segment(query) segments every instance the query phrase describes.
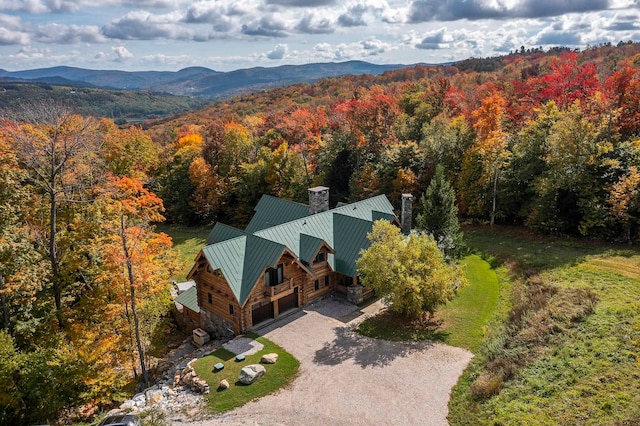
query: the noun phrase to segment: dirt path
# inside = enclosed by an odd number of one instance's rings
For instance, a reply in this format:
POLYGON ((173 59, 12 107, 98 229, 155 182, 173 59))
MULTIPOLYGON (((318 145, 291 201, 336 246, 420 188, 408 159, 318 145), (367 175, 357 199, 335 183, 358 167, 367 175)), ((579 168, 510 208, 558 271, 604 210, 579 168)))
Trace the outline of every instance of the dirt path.
POLYGON ((446 425, 447 407, 450 392, 473 355, 468 351, 433 342, 407 343, 390 342, 367 338, 352 332, 351 328, 369 312, 379 309, 379 304, 361 310, 339 299, 325 299, 259 332, 294 355, 301 363, 299 376, 288 388, 248 404, 229 413, 207 421, 192 423, 193 426, 224 425, 387 425, 446 425))

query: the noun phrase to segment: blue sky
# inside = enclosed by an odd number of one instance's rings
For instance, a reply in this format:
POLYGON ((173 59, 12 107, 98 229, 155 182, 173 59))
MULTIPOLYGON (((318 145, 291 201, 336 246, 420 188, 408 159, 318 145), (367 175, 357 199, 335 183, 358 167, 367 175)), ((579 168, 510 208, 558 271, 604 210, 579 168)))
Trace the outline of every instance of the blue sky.
POLYGON ((259 66, 354 60, 363 60, 375 63, 439 63, 468 58, 504 54, 521 46, 546 48, 559 45, 583 48, 590 45, 631 40, 640 41, 640 0, 266 0, 0 0, 0 68, 12 71, 61 65, 98 69, 147 70, 177 70, 190 66, 203 66, 222 71, 259 66))

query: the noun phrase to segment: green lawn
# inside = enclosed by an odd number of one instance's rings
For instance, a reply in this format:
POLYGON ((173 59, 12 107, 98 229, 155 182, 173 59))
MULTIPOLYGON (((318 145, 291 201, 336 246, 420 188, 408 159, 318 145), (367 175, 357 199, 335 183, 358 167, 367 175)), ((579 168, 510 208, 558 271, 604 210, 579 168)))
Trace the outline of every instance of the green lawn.
POLYGON ((640 252, 628 248, 564 238, 537 237, 520 231, 497 228, 475 228, 465 231, 468 244, 486 257, 493 257, 494 264, 509 268, 510 292, 501 292, 500 304, 508 309, 497 309, 487 329, 487 337, 452 393, 449 418, 450 425, 554 425, 559 424, 608 425, 625 425, 640 424, 640 367, 638 355, 640 351, 640 252))
POLYGON ((485 326, 495 311, 498 302, 499 288, 499 283, 496 273, 487 262, 474 254, 463 259, 462 265, 469 284, 461 289, 456 297, 437 311, 437 317, 443 320, 443 328, 448 332, 445 341, 449 345, 463 347, 476 353, 485 335, 485 326))
POLYGON ((206 238, 210 231, 210 227, 189 227, 177 225, 170 225, 162 224, 157 227, 157 231, 166 233, 172 238, 174 246, 173 247, 179 256, 179 268, 177 274, 170 279, 180 282, 185 280, 188 273, 193 265, 196 256, 200 250, 206 243, 206 238))
POLYGON ((198 375, 209 383, 211 392, 205 396, 208 406, 212 412, 217 413, 224 412, 243 405, 250 401, 267 395, 289 384, 296 376, 300 364, 294 357, 279 346, 265 338, 252 334, 245 335, 254 338, 265 346, 256 354, 247 356, 243 362, 235 362, 235 354, 221 348, 200 359, 195 363, 194 368, 198 375), (266 375, 250 385, 244 385, 238 382, 239 372, 243 366, 259 363, 261 356, 268 353, 279 353, 277 364, 265 365, 266 375), (224 378, 229 382, 231 388, 221 391, 217 390, 219 384, 224 378), (222 371, 213 372, 213 366, 219 362, 223 363, 225 367, 222 371))
POLYGON ((358 328, 358 332, 366 336, 390 340, 410 341, 427 340, 437 340, 456 346, 463 347, 475 352, 478 348, 484 336, 485 325, 495 310, 498 302, 499 284, 496 274, 489 264, 476 255, 471 255, 462 260, 462 265, 469 284, 462 288, 453 300, 437 309, 433 319, 422 319, 409 322, 405 319, 389 312, 365 320, 358 328))

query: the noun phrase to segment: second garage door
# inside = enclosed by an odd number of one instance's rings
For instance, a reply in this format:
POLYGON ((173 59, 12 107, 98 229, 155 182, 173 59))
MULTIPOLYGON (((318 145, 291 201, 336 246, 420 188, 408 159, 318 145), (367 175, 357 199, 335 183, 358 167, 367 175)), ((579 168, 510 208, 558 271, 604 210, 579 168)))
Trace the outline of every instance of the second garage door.
POLYGON ((278 300, 278 311, 279 315, 291 309, 298 307, 298 294, 297 287, 293 293, 282 298, 278 300))

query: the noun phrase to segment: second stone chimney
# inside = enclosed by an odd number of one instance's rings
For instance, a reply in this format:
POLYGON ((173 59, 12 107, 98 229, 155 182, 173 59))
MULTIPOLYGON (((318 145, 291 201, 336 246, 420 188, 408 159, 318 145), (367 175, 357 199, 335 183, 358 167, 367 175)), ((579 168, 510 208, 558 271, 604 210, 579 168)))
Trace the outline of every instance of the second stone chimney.
POLYGON ((412 208, 413 198, 412 194, 404 193, 402 195, 401 220, 401 227, 402 231, 406 236, 410 233, 412 225, 412 208))
POLYGON ((309 201, 309 212, 311 215, 329 210, 329 188, 322 186, 318 186, 316 187, 308 189, 309 201))

